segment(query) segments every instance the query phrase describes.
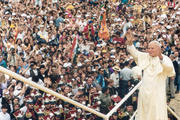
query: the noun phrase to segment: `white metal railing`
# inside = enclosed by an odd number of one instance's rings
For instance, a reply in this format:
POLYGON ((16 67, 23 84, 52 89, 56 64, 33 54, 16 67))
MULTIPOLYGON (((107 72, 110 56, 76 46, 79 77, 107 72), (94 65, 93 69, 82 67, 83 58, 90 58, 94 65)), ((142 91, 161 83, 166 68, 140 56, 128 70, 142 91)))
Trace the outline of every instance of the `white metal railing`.
POLYGON ((175 117, 178 119, 176 120, 180 120, 180 117, 167 105, 167 108, 170 113, 175 117))
MULTIPOLYGON (((140 86, 142 83, 142 81, 140 81, 130 92, 126 95, 125 96, 111 111, 106 115, 108 119, 114 112, 116 112, 119 107, 134 93, 140 86)), ((167 105, 167 108, 170 113, 175 117, 178 119, 176 120, 180 120, 179 116, 167 105)), ((130 119, 130 120, 134 120, 133 119, 137 113, 137 109, 135 112, 135 114, 133 114, 133 115, 130 119)))
POLYGON ((133 120, 134 119, 136 114, 137 114, 137 109, 132 116, 129 120, 133 120))
POLYGON ((93 109, 88 107, 73 100, 54 91, 50 89, 40 85, 34 82, 29 80, 24 77, 23 77, 20 75, 0 66, 0 72, 1 72, 10 76, 25 83, 26 84, 30 85, 31 86, 39 89, 58 98, 62 100, 72 104, 78 107, 83 109, 84 110, 94 114, 102 118, 107 119, 106 115, 103 114, 93 109))
POLYGON ((126 96, 125 94, 125 97, 113 108, 107 115, 108 119, 114 112, 116 112, 119 107, 133 94, 139 87, 142 83, 142 81, 140 81, 126 96))
MULTIPOLYGON (((78 107, 83 109, 84 110, 94 114, 106 120, 109 120, 109 117, 115 112, 116 112, 119 107, 134 93, 139 87, 142 83, 142 81, 141 81, 126 95, 125 96, 110 112, 106 115, 99 112, 93 109, 88 107, 73 100, 54 91, 50 89, 40 85, 32 81, 31 81, 20 75, 0 66, 0 72, 1 72, 10 76, 25 83, 26 84, 30 85, 31 86, 39 89, 60 99, 67 102, 72 104, 78 107)), ((168 106, 167 107, 167 108, 171 114, 175 116, 178 120, 180 120, 180 119, 174 111, 168 106)), ((137 109, 133 115, 130 120, 134 120, 133 119, 135 116, 137 112, 137 109)))

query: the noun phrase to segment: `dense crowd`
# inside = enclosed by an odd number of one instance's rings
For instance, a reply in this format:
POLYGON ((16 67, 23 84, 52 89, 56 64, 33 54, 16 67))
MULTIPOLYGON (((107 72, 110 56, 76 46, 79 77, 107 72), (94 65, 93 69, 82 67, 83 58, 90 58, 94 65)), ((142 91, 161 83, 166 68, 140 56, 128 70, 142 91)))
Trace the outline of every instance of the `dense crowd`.
MULTIPOLYGON (((153 40, 159 41, 162 47, 162 51, 172 59, 176 73, 176 77, 169 79, 171 98, 180 91, 180 60, 179 56, 180 46, 180 1, 176 0, 172 1, 158 0, 151 1, 147 0, 83 0, 0 0, 0 65, 23 76, 28 79, 59 93, 89 107, 106 114, 138 83, 141 78, 141 74, 135 62, 126 50, 126 31, 131 30, 134 36, 134 46, 141 51, 146 51, 148 43, 153 40)), ((88 120, 101 119, 96 116, 77 107, 61 100, 30 86, 7 75, 0 73, 0 112, 0 120, 4 117, 4 120, 49 120, 88 120)), ((137 105, 137 91, 125 102, 121 108, 111 116, 110 120, 128 120, 136 109, 137 105)))

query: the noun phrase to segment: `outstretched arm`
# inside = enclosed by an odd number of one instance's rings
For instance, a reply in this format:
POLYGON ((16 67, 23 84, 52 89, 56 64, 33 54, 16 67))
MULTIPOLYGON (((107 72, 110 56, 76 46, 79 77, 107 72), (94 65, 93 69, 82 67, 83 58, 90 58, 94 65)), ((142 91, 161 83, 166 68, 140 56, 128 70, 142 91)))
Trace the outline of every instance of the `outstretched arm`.
POLYGON ((134 39, 132 34, 131 31, 128 31, 126 34, 126 40, 127 38, 126 42, 127 46, 127 51, 132 55, 136 62, 137 62, 138 58, 138 56, 142 53, 136 49, 133 44, 134 39))

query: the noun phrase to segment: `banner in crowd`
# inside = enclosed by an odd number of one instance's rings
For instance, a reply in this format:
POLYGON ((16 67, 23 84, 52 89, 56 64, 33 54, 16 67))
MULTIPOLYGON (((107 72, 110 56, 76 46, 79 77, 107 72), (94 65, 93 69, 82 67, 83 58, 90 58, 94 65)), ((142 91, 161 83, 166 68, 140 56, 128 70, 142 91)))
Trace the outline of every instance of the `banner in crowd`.
POLYGON ((103 16, 101 23, 101 27, 99 32, 98 35, 100 39, 108 40, 110 38, 109 31, 106 24, 106 11, 105 13, 104 11, 103 16))

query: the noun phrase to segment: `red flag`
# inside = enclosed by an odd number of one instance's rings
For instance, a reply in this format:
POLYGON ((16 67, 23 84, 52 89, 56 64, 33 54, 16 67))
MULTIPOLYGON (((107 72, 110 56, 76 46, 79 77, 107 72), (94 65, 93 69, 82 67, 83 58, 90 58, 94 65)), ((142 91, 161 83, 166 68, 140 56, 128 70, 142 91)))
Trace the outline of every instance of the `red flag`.
POLYGON ((124 44, 125 43, 124 38, 120 37, 115 37, 114 36, 113 41, 119 42, 120 44, 124 44))
POLYGON ((15 45, 16 41, 18 34, 18 29, 17 27, 16 32, 14 38, 14 43, 15 45))
POLYGON ((76 43, 76 38, 75 36, 72 44, 72 47, 70 53, 70 58, 74 57, 73 56, 73 53, 75 49, 76 43))
POLYGON ((83 31, 85 34, 87 39, 89 39, 91 36, 92 35, 93 37, 95 34, 94 28, 92 23, 90 24, 88 24, 84 27, 84 31, 83 31), (90 33, 90 31, 91 31, 91 32, 90 33), (91 34, 91 35, 90 35, 90 34, 91 34))

